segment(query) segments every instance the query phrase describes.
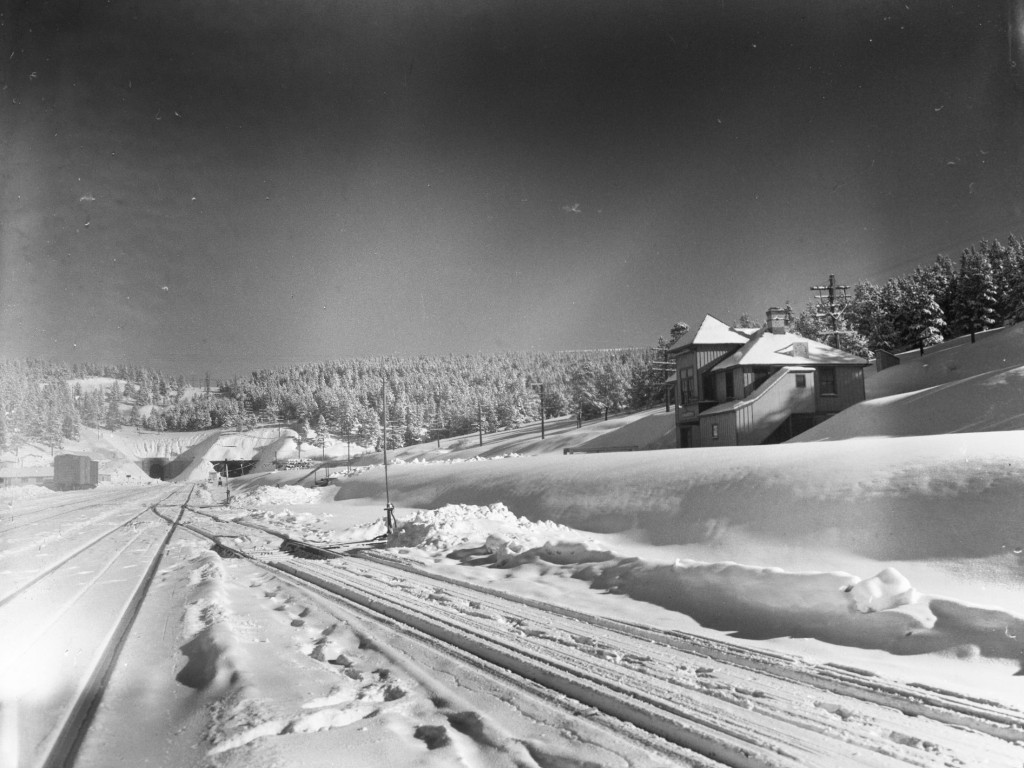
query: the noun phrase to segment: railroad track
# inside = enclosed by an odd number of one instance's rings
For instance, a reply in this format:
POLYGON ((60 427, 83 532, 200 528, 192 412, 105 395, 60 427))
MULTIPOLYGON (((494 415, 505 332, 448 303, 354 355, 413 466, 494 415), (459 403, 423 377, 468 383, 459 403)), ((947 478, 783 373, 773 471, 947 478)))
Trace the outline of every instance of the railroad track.
MULTIPOLYGON (((20 754, 19 768, 55 768, 71 764, 77 748, 90 723, 111 672, 174 529, 146 514, 164 506, 177 507, 182 514, 193 490, 191 486, 175 489, 71 552, 58 555, 17 588, 6 593, 0 607, 0 691, 5 709, 12 708, 16 724, 16 755, 20 754), (113 621, 96 621, 114 612, 113 621)), ((83 503, 93 507, 96 499, 85 497, 83 503)))
MULTIPOLYGON (((839 692, 858 699, 896 709, 911 717, 926 717, 955 726, 971 729, 1013 742, 1024 740, 1024 710, 1011 709, 997 702, 966 696, 931 686, 887 680, 865 670, 832 664, 812 664, 797 656, 743 647, 707 637, 676 631, 667 631, 577 611, 519 596, 518 601, 578 620, 591 623, 694 654, 827 691, 839 692)), ((481 594, 503 597, 505 593, 482 585, 469 584, 434 573, 428 573, 386 550, 372 551, 355 552, 354 557, 386 564, 391 567, 430 578, 481 594)))
POLYGON ((33 573, 19 578, 8 578, 5 582, 6 591, 0 591, 0 607, 12 600, 52 573, 63 567, 75 558, 96 546, 106 538, 117 535, 125 529, 134 528, 142 517, 159 505, 159 502, 133 515, 123 522, 99 534, 82 545, 60 554, 56 558, 33 573))
MULTIPOLYGON (((103 503, 106 498, 123 497, 124 489, 101 489, 90 493, 88 497, 77 495, 82 492, 66 492, 73 498, 54 500, 50 497, 35 498, 19 503, 19 510, 16 514, 12 513, 3 516, 4 524, 0 525, 0 536, 41 523, 50 521, 81 510, 85 499, 90 507, 103 503), (38 510, 23 511, 20 507, 32 507, 41 506, 38 510)), ((138 496, 145 496, 153 487, 147 486, 138 490, 138 496)))
MULTIPOLYGON (((843 668, 809 664, 795 657, 756 651, 696 636, 664 632, 597 617, 444 578, 417 569, 386 553, 364 553, 347 558, 307 543, 297 549, 325 559, 311 560, 264 552, 253 559, 292 578, 354 604, 517 675, 718 764, 734 766, 883 766, 973 764, 1020 766, 1024 761, 1024 713, 997 704, 881 679, 843 668)), ((219 533, 194 528, 238 556, 252 556, 223 542, 234 525, 278 537, 284 545, 291 541, 282 531, 217 519, 219 533)))

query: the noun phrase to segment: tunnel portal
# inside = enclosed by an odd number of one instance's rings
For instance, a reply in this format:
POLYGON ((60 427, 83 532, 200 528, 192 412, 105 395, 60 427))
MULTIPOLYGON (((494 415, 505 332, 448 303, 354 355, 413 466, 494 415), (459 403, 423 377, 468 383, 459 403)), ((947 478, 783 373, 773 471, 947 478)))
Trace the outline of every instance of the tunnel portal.
POLYGON ((233 477, 240 477, 253 471, 257 463, 254 458, 249 460, 221 460, 212 462, 214 468, 218 475, 222 476, 233 477))

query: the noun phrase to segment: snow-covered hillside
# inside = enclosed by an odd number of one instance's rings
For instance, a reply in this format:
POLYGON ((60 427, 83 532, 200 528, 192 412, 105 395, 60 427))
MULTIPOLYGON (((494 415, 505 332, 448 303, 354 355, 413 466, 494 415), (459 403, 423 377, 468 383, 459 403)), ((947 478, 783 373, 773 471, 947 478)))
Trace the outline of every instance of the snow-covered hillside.
POLYGON ((1024 429, 1024 324, 978 334, 973 345, 968 335, 927 349, 923 356, 916 352, 900 354, 900 364, 867 376, 865 383, 867 399, 797 437, 794 441, 834 440, 866 436, 898 436, 1017 430, 1024 429))

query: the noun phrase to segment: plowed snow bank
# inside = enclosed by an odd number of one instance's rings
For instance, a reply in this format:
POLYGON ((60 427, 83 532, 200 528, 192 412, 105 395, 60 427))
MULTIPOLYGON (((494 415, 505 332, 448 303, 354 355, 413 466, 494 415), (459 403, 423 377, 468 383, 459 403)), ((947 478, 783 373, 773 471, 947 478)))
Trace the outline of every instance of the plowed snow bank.
POLYGON ((895 567, 887 567, 865 579, 845 572, 803 572, 722 562, 679 560, 667 565, 634 557, 622 557, 586 535, 550 521, 531 521, 514 515, 501 503, 488 506, 450 505, 400 521, 389 545, 402 553, 438 561, 455 559, 467 564, 512 569, 541 566, 590 583, 595 588, 622 594, 692 616, 704 625, 748 638, 797 637, 813 638, 837 645, 879 649, 901 654, 945 652, 971 658, 981 656, 1019 663, 1024 656, 1024 616, 920 594, 895 567), (1003 631, 994 634, 995 623, 1003 631))

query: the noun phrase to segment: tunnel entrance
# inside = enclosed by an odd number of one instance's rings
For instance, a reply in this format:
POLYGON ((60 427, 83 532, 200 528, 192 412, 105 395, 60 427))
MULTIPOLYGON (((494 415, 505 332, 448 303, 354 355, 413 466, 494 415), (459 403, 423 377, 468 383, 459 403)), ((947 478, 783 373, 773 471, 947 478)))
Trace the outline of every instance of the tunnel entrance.
POLYGON ((255 467, 257 462, 254 458, 250 460, 224 460, 212 462, 214 468, 218 475, 222 476, 233 477, 240 477, 250 473, 255 467))
POLYGON ((161 480, 165 479, 166 470, 170 460, 166 458, 161 458, 148 458, 140 460, 138 464, 146 473, 151 478, 161 480))

